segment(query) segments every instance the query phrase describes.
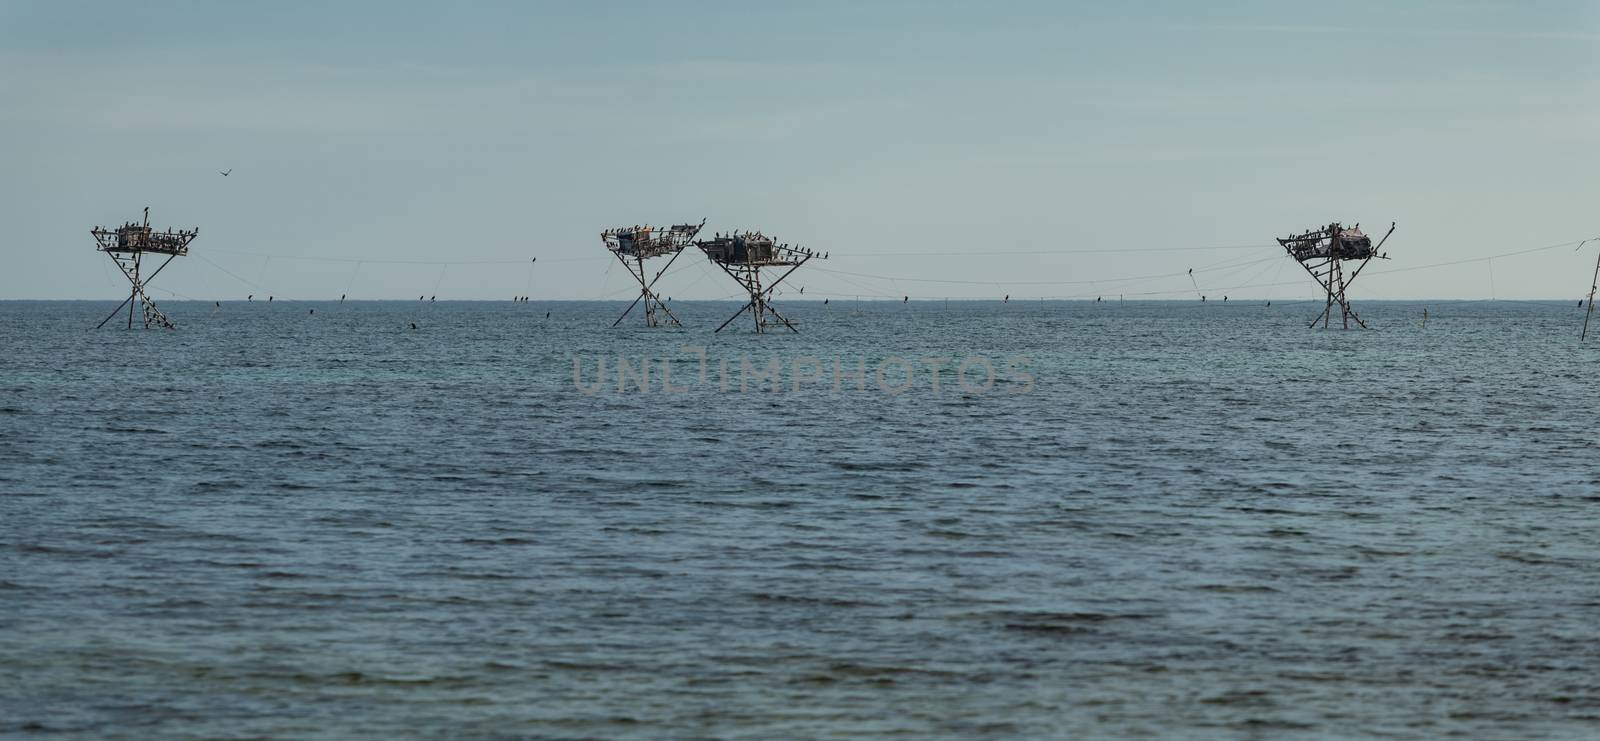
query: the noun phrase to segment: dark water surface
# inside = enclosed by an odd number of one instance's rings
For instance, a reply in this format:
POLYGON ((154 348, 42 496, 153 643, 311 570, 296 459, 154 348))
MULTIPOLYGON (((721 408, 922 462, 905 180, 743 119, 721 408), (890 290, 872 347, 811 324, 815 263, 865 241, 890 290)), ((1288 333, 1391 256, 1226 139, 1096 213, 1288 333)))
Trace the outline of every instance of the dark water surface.
POLYGON ((879 303, 788 304, 804 334, 710 333, 734 305, 675 303, 689 330, 607 329, 621 304, 367 303, 170 303, 178 331, 89 330, 113 304, 2 302, 0 319, 0 735, 58 734, 76 738, 397 737, 1223 736, 1594 737, 1600 733, 1599 343, 1576 345, 1582 311, 1566 303, 1434 303, 1423 329, 1420 303, 1359 304, 1377 332, 1306 331, 1311 304, 879 303), (741 359, 810 365, 819 359, 823 380, 739 393, 741 359), (963 390, 951 360, 935 393, 924 356, 991 359, 996 383, 971 359, 963 390), (875 370, 890 355, 916 363, 907 392, 881 392, 875 370), (617 356, 632 368, 652 357, 651 392, 615 390, 617 356), (589 385, 603 359, 609 388, 589 395, 574 387, 574 358, 589 385), (832 362, 868 375, 834 386, 832 362), (659 390, 665 362, 680 393, 659 390), (679 346, 707 346, 706 380, 698 355, 679 346))

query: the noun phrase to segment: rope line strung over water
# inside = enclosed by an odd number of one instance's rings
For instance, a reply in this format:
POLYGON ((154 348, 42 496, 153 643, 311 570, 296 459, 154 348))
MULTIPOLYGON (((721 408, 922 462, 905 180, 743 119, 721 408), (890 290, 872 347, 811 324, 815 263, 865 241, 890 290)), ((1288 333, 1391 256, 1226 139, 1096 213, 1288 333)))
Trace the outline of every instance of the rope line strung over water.
POLYGON ((1194 273, 1212 272, 1231 267, 1243 267, 1281 259, 1282 255, 1241 261, 1237 259, 1187 271, 1115 278, 1039 281, 991 280, 984 281, 901 277, 839 270, 817 267, 814 271, 842 276, 846 275, 864 278, 886 280, 898 282, 927 283, 959 285, 977 285, 994 287, 1040 285, 1072 285, 1111 284, 1135 281, 1176 277, 1194 273))
MULTIPOLYGON (((196 253, 190 253, 205 263, 260 293, 266 294, 267 300, 292 301, 297 299, 287 296, 277 295, 270 289, 257 282, 244 277, 224 267, 202 254, 196 253)), ((221 301, 220 295, 216 300, 221 301)))
POLYGON ((431 294, 422 294, 430 300, 437 296, 449 267, 453 265, 500 265, 521 263, 529 266, 526 282, 531 287, 539 258, 512 260, 476 261, 426 261, 296 257, 287 257, 250 252, 226 250, 208 250, 214 252, 233 255, 264 257, 258 280, 252 280, 222 265, 202 253, 193 254, 203 262, 271 300, 297 300, 289 296, 278 294, 266 285, 265 274, 273 259, 304 260, 348 264, 353 265, 349 277, 345 280, 344 293, 327 299, 342 301, 355 290, 358 278, 364 265, 411 265, 435 267, 439 269, 431 294))
MULTIPOLYGON (((357 261, 353 269, 345 290, 345 295, 347 295, 353 290, 356 278, 362 266, 363 262, 361 261, 357 261)), ((343 300, 344 296, 341 296, 341 301, 343 300)))
MULTIPOLYGON (((1210 273, 1228 273, 1265 263, 1277 263, 1279 274, 1286 258, 1283 254, 1257 258, 1247 256, 1185 271, 1115 278, 1039 281, 973 280, 917 278, 831 269, 818 267, 814 271, 834 276, 845 282, 869 290, 859 295, 895 298, 903 298, 898 293, 892 295, 876 292, 883 288, 871 289, 850 277, 876 281, 888 281, 893 285, 903 282, 933 284, 983 286, 1002 290, 1007 286, 1091 286, 1097 288, 1097 293, 1054 296, 1013 296, 1013 298, 1046 299, 1066 299, 1097 298, 1104 295, 1101 287, 1152 281, 1210 273)), ((1283 286, 1304 286, 1304 281, 1277 281, 1275 272, 1274 280, 1264 283, 1252 282, 1273 268, 1268 264, 1246 280, 1229 285, 1201 285, 1197 280, 1189 287, 1166 290, 1128 291, 1124 289, 1117 292, 1123 295, 1146 297, 1182 295, 1192 293, 1207 295, 1252 288, 1267 288, 1283 286)), ((1490 263, 1494 260, 1531 254, 1584 244, 1588 240, 1570 240, 1554 244, 1427 264, 1374 271, 1369 275, 1380 276, 1482 262, 1490 263)), ((817 295, 836 296, 818 291, 817 295)))
MULTIPOLYGON (((836 258, 866 259, 913 256, 940 256, 963 257, 999 255, 1008 256, 1067 254, 1103 254, 1165 252, 1198 252, 1224 250, 1260 249, 1276 246, 1268 243, 1198 246, 1063 249, 985 251, 977 254, 969 251, 923 251, 843 253, 836 252, 832 256, 836 258)), ((438 265, 497 264, 513 264, 527 262, 523 259, 478 259, 432 260, 399 258, 345 257, 318 255, 289 255, 257 251, 211 248, 209 252, 299 261, 349 263, 438 265)), ((541 258, 548 262, 598 262, 607 258, 596 256, 590 257, 541 258)))
POLYGON ((1441 267, 1490 261, 1497 259, 1534 253, 1551 250, 1574 245, 1580 245, 1588 239, 1575 240, 1549 245, 1493 255, 1467 258, 1451 261, 1377 271, 1372 272, 1373 275, 1385 275, 1441 267))
MULTIPOLYGON (((902 284, 963 286, 981 287, 1019 299, 1090 299, 1113 295, 1147 298, 1195 294, 1209 298, 1226 296, 1230 291, 1287 286, 1311 287, 1298 280, 1277 281, 1288 258, 1275 249, 1271 256, 1243 255, 1184 270, 1105 278, 1075 278, 1055 280, 986 280, 914 277, 809 266, 806 271, 828 276, 860 291, 856 293, 828 293, 817 286, 809 292, 815 296, 908 299, 909 293, 902 284), (1087 288, 1091 293, 1071 292, 1065 295, 1021 295, 1009 289, 1052 286, 1087 288), (1149 284, 1189 276, 1192 286, 1166 288, 1149 284), (1211 280, 1203 282, 1199 276, 1211 276, 1211 280), (1260 282, 1270 272, 1272 280, 1260 282), (1150 290, 1128 290, 1148 286, 1150 290)), ((265 284, 265 272, 274 259, 351 264, 346 293, 353 290, 364 265, 420 265, 440 267, 433 289, 436 295, 450 266, 529 264, 526 282, 530 290, 535 271, 529 259, 416 260, 277 255, 248 251, 217 249, 208 252, 263 258, 261 280, 252 280, 197 252, 195 257, 261 294, 272 294, 265 284)), ((898 256, 944 256, 1031 255, 1140 252, 1202 252, 1210 250, 1261 250, 1270 245, 1242 244, 1195 247, 1091 248, 1072 250, 1009 250, 981 253, 918 251, 841 255, 835 257, 868 258, 898 256)), ((1581 250, 1589 238, 1425 264, 1371 271, 1368 275, 1383 276, 1483 262, 1493 271, 1493 261, 1576 246, 1581 250)), ((676 291, 692 290, 714 274, 701 260, 690 260, 661 275, 667 279, 688 270, 699 271, 694 281, 676 291)), ((596 257, 544 258, 539 262, 607 262, 606 277, 611 277, 612 260, 596 257)), ((632 286, 613 291, 602 289, 600 298, 607 299, 633 292, 632 286)), ((276 296, 281 300, 294 300, 286 296, 276 296)))
POLYGON ((1072 254, 1109 254, 1159 252, 1215 251, 1222 250, 1259 249, 1276 247, 1276 243, 1258 243, 1254 244, 1202 246, 1060 249, 1037 250, 965 251, 897 251, 862 253, 832 253, 829 259, 842 258, 866 258, 920 256, 930 257, 945 256, 978 257, 1001 255, 1006 256, 1072 254))
MULTIPOLYGON (((529 262, 529 258, 507 259, 435 260, 360 258, 321 256, 286 255, 249 251, 209 248, 208 251, 213 253, 263 257, 270 259, 319 262, 411 265, 486 265, 523 264, 529 262)), ((590 257, 573 257, 571 258, 539 258, 549 262, 584 262, 597 261, 606 258, 590 257)))
MULTIPOLYGON (((656 281, 698 267, 702 271, 702 275, 691 286, 697 284, 710 274, 705 262, 692 261, 676 267, 658 277, 656 281)), ((638 294, 637 284, 630 284, 622 288, 600 295, 600 300, 610 299, 622 295, 638 294)), ((609 266, 606 275, 609 280, 611 270, 609 266)))
POLYGON ((194 256, 206 263, 228 275, 253 288, 262 291, 266 290, 256 283, 233 272, 211 260, 204 255, 199 253, 194 253, 194 256))

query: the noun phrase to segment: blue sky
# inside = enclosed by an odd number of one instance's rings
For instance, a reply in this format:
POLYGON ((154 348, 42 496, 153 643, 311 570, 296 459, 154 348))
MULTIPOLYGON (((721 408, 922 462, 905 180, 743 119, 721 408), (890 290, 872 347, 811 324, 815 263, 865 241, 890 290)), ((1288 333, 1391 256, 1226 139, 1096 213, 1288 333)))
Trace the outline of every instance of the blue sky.
MULTIPOLYGON (((999 297, 1192 296, 1189 267, 1207 293, 1286 298, 1312 295, 1309 279, 1282 256, 1271 237, 1337 220, 1400 228, 1355 293, 1385 298, 1575 298, 1585 292, 1597 245, 1508 254, 1600 235, 1600 4, 1589 2, 1053 3, 828 2, 442 3, 0 2, 0 209, 11 229, 0 249, 0 298, 116 298, 124 289, 85 231, 135 217, 148 204, 156 224, 201 228, 191 256, 162 274, 153 295, 225 300, 263 292, 286 298, 400 298, 426 293, 448 298, 623 298, 629 286, 596 237, 606 226, 708 219, 708 229, 755 228, 832 254, 792 278, 812 296, 999 297)), ((684 299, 727 296, 732 283, 688 253, 662 282, 663 293, 684 299)))

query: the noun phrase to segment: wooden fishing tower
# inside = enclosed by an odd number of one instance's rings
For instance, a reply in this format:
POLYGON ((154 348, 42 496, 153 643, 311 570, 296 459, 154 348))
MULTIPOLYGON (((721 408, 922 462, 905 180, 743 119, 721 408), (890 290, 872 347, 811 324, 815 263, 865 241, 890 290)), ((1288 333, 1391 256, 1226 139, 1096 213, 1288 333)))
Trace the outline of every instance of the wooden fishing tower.
POLYGON ((143 223, 128 222, 114 230, 96 226, 90 233, 96 241, 98 250, 107 254, 116 264, 131 284, 130 296, 96 327, 102 327, 119 313, 125 304, 128 308, 128 329, 133 327, 133 305, 136 300, 141 304, 145 329, 154 325, 171 329, 174 325, 158 308, 144 289, 175 257, 186 255, 189 243, 196 237, 198 230, 174 231, 170 228, 163 232, 154 232, 149 224, 149 207, 145 207, 143 223), (142 273, 143 258, 147 254, 166 256, 156 269, 146 275, 142 273))
POLYGON ((1357 226, 1345 227, 1333 222, 1327 227, 1276 240, 1290 256, 1303 266, 1325 289, 1326 301, 1324 311, 1308 325, 1314 328, 1320 321, 1325 329, 1330 325, 1332 310, 1336 304, 1341 310, 1343 328, 1348 329, 1352 319, 1363 329, 1368 327, 1350 306, 1345 292, 1372 258, 1389 259, 1378 252, 1396 227, 1393 223, 1377 246, 1357 226), (1355 268, 1346 274, 1345 262, 1356 262, 1355 268))
POLYGON ((718 333, 747 310, 753 314, 756 333, 764 333, 769 326, 779 323, 795 332, 799 331, 771 305, 771 297, 777 286, 800 266, 811 259, 827 257, 803 248, 775 243, 773 239, 759 232, 742 232, 695 242, 709 259, 740 284, 750 296, 748 303, 716 329, 718 333), (769 283, 763 283, 762 268, 784 268, 789 268, 769 283))
POLYGON ((699 224, 682 224, 659 230, 650 226, 621 227, 607 230, 601 233, 602 240, 608 250, 619 259, 641 286, 641 293, 611 326, 616 327, 642 300, 646 325, 652 327, 658 326, 658 310, 673 326, 683 326, 652 288, 666 271, 686 247, 690 245, 705 223, 703 218, 699 224), (648 275, 645 264, 648 259, 671 255, 666 264, 652 277, 648 275))

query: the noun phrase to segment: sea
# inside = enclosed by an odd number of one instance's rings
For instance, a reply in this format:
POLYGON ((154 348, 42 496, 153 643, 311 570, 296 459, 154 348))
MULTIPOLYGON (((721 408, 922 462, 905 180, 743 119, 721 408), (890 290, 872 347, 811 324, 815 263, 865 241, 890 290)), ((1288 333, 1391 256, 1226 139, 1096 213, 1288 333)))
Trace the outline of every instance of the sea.
POLYGON ((128 329, 114 301, 0 302, 0 736, 88 739, 433 738, 1552 738, 1600 738, 1600 332, 1580 344, 1585 308, 1564 301, 1359 302, 1368 331, 1308 328, 1322 301, 780 301, 783 319, 759 335, 735 302, 672 302, 683 327, 650 327, 623 302, 161 302, 177 329, 128 329))

